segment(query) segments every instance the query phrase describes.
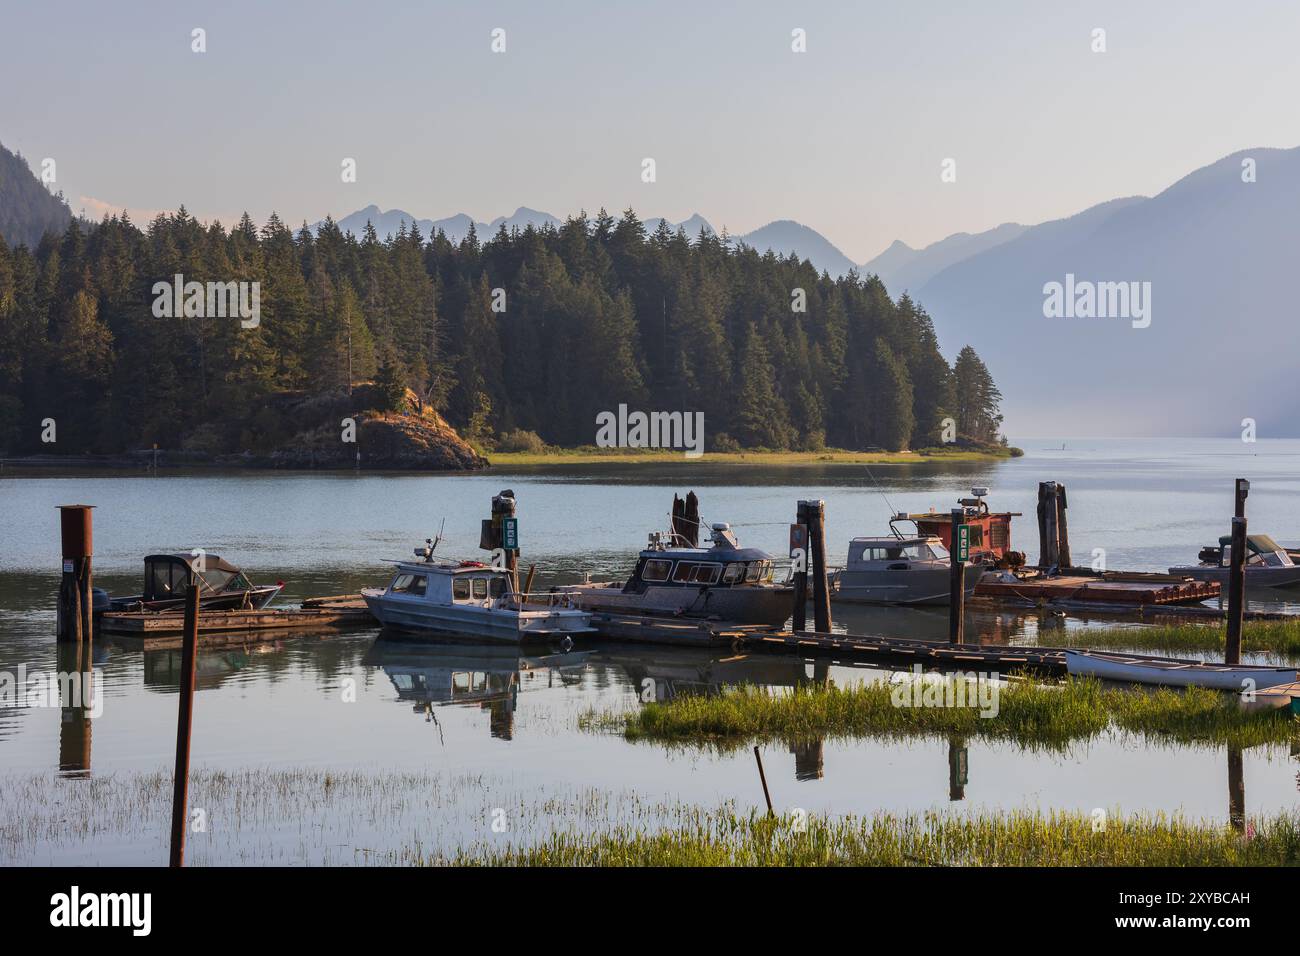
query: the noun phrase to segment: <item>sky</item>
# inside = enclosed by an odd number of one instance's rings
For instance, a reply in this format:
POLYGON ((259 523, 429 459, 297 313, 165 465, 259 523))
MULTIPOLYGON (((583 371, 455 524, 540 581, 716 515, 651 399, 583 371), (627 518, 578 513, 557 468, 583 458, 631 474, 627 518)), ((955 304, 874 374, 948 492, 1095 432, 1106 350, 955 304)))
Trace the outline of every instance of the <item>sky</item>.
POLYGON ((955 3, 633 2, 177 2, 21 4, 4 0, 0 29, 0 141, 37 165, 48 156, 74 212, 129 209, 136 218, 185 205, 196 217, 232 223, 246 210, 260 223, 274 210, 289 224, 343 216, 372 203, 433 219, 464 212, 483 222, 526 206, 560 215, 603 207, 678 221, 696 213, 738 235, 776 219, 795 219, 821 232, 856 262, 865 262, 898 238, 917 248, 956 232, 1059 218, 1117 196, 1154 194, 1189 172, 1238 149, 1299 144, 1300 4, 1293 2, 955 3), (345 158, 356 160, 356 182, 341 181, 345 158), (793 30, 806 31, 806 53, 792 51, 793 30), (191 50, 196 27, 206 31, 206 53, 191 50), (504 29, 505 52, 492 52, 492 30, 504 29), (646 157, 655 159, 655 182, 641 181, 646 157), (1105 52, 1093 52, 1096 29, 1105 29, 1105 52), (947 159, 955 160, 956 182, 941 177, 947 159))

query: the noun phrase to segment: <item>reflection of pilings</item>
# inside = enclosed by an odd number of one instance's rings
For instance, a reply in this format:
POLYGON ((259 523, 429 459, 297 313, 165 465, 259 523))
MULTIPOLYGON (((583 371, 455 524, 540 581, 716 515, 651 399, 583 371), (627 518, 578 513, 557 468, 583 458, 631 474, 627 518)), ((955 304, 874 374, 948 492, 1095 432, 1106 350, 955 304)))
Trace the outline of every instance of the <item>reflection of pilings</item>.
POLYGON ((948 740, 949 790, 949 801, 959 801, 965 799, 965 787, 968 781, 968 753, 964 737, 952 736, 948 740))
POLYGON ((514 717, 517 704, 518 685, 515 680, 515 675, 511 675, 510 682, 510 691, 505 698, 492 701, 488 704, 490 733, 493 738, 512 741, 514 733, 514 717))
POLYGON ((798 666, 792 685, 797 688, 809 688, 824 689, 830 687, 830 663, 825 659, 819 658, 812 662, 812 677, 807 676, 806 665, 798 666))
POLYGON ((815 738, 809 740, 792 743, 790 749, 795 758, 795 776, 797 781, 805 781, 821 779, 824 775, 824 738, 815 738))
POLYGON ((60 772, 72 776, 90 776, 92 750, 92 734, 90 713, 93 689, 93 675, 91 671, 91 644, 79 643, 58 643, 57 648, 57 669, 61 674, 76 675, 76 679, 61 683, 61 695, 65 689, 80 699, 61 700, 58 764, 60 772))
POLYGON ((1229 818, 1231 826, 1239 833, 1245 831, 1245 802, 1243 760, 1243 753, 1240 747, 1228 746, 1228 782, 1229 818))

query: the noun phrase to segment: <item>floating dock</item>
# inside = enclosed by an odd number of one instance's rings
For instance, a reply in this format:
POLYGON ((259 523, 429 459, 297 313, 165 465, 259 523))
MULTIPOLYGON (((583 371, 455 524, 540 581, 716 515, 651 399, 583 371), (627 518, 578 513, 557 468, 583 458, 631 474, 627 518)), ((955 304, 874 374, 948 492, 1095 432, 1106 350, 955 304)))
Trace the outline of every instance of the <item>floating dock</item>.
MULTIPOLYGON (((325 607, 248 610, 200 610, 198 624, 200 638, 217 633, 277 631, 307 628, 319 629, 374 625, 374 620, 363 604, 359 607, 344 605, 332 605, 325 607)), ((100 616, 98 628, 106 633, 142 636, 181 635, 184 625, 184 611, 127 612, 123 611, 107 611, 100 616)))
POLYGON ((1196 604, 1220 597, 1222 587, 1216 582, 1204 582, 1163 574, 1125 573, 1088 573, 1075 569, 1068 569, 1068 574, 1020 577, 1013 581, 999 580, 997 574, 986 574, 973 592, 975 598, 987 599, 1002 604, 1073 606, 1086 609, 1099 607, 1134 608, 1196 604))

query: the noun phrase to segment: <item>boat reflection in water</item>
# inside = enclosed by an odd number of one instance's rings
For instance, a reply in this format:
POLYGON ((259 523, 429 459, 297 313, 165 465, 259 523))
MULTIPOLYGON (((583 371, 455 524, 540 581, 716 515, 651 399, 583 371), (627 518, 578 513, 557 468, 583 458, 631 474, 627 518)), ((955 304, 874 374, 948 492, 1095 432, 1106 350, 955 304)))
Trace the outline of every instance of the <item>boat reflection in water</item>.
POLYGON ((521 672, 548 669, 564 683, 580 680, 586 652, 522 653, 518 645, 455 643, 414 643, 387 638, 380 635, 362 660, 365 665, 380 667, 391 681, 399 700, 411 702, 414 713, 424 714, 427 721, 436 722, 435 707, 453 705, 475 706, 490 712, 489 730, 492 737, 505 740, 513 739, 521 672))

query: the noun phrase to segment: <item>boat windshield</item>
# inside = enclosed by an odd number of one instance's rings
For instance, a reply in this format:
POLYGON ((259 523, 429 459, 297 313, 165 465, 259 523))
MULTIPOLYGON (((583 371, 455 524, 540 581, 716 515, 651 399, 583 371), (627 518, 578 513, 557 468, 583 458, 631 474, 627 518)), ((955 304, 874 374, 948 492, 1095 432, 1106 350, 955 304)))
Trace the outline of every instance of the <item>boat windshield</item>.
POLYGON ((949 550, 937 540, 920 542, 913 541, 862 546, 854 560, 861 561, 935 560, 950 560, 949 550))

